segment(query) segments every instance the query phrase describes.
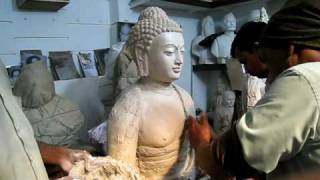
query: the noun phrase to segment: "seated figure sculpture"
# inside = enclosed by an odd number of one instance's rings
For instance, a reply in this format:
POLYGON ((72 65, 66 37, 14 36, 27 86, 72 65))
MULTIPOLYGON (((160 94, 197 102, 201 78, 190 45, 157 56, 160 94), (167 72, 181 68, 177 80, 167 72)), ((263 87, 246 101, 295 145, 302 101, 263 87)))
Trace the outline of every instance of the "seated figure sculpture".
POLYGON ((236 24, 236 20, 233 14, 231 13, 229 13, 224 16, 223 24, 224 32, 224 33, 216 38, 213 43, 211 47, 211 52, 217 59, 218 63, 225 63, 226 59, 230 58, 231 56, 231 45, 235 37, 236 24))
POLYGON ((113 158, 126 162, 138 169, 141 179, 173 179, 189 177, 193 168, 193 158, 192 151, 189 147, 189 143, 184 126, 186 117, 190 114, 194 114, 194 109, 193 102, 189 94, 185 90, 172 83, 179 78, 182 68, 183 60, 184 42, 182 30, 178 24, 167 17, 166 13, 162 9, 154 7, 149 7, 143 11, 139 18, 139 20, 129 33, 128 46, 129 55, 136 62, 141 79, 121 94, 112 110, 108 120, 107 141, 107 154, 113 158))
POLYGON ((191 52, 193 56, 195 56, 198 61, 196 61, 200 64, 208 64, 213 62, 214 58, 215 57, 211 54, 210 49, 209 47, 203 47, 198 44, 208 36, 215 33, 215 27, 214 22, 211 16, 207 16, 202 20, 201 25, 201 35, 198 36, 193 39, 191 43, 191 52))
POLYGON ((222 93, 222 102, 221 106, 216 107, 215 111, 213 112, 209 112, 208 114, 209 118, 212 118, 214 122, 213 123, 214 131, 218 133, 220 135, 224 133, 231 125, 234 111, 235 98, 235 94, 234 92, 230 90, 227 90, 222 93))
POLYGON ((21 97, 23 111, 30 122, 32 126, 36 140, 48 144, 61 145, 67 147, 75 147, 79 148, 78 143, 78 135, 80 129, 84 122, 84 118, 78 106, 69 100, 56 94, 54 84, 52 77, 47 68, 44 61, 37 61, 30 64, 27 64, 23 66, 21 74, 17 80, 13 89, 13 92, 15 96, 21 97))

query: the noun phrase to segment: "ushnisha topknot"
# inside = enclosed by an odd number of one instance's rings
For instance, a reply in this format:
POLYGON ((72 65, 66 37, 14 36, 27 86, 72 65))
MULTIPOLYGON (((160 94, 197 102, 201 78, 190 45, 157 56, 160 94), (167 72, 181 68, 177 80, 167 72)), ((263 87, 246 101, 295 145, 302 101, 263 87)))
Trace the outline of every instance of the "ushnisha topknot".
POLYGON ((149 7, 142 11, 138 21, 130 30, 128 40, 126 46, 126 53, 129 57, 131 59, 135 59, 136 55, 135 54, 135 50, 137 46, 141 46, 147 49, 150 47, 153 39, 162 33, 167 32, 181 32, 182 34, 182 30, 179 24, 169 18, 163 10, 157 7, 149 7))
POLYGON ((160 8, 156 7, 149 7, 142 11, 138 19, 139 20, 140 20, 152 17, 154 18, 155 17, 164 18, 168 18, 166 12, 160 8))

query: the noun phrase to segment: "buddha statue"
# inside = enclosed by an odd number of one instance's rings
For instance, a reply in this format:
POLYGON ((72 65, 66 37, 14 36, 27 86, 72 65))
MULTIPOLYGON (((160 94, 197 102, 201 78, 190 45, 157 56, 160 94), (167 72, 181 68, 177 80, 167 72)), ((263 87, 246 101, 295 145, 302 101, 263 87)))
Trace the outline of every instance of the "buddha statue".
POLYGON ((84 118, 78 106, 69 100, 56 94, 53 80, 51 75, 46 66, 44 61, 37 61, 23 65, 21 73, 15 84, 13 91, 15 96, 21 97, 23 111, 30 122, 32 126, 36 140, 48 144, 61 145, 67 147, 78 147, 78 135, 80 129, 84 122, 84 118))
POLYGON ((209 47, 204 47, 199 45, 200 42, 210 35, 215 33, 215 26, 213 18, 211 16, 207 16, 202 20, 201 25, 201 34, 193 39, 191 43, 191 52, 192 54, 196 59, 199 64, 209 64, 213 62, 214 60, 214 56, 211 54, 210 49, 209 47))
POLYGON ((168 179, 191 178, 193 167, 193 157, 186 134, 185 121, 189 114, 195 114, 194 111, 193 101, 188 93, 180 87, 174 84, 174 81, 178 79, 182 70, 184 47, 184 41, 182 30, 178 24, 169 18, 162 9, 155 7, 149 7, 142 12, 137 23, 131 29, 127 43, 128 56, 135 61, 140 79, 134 84, 121 93, 114 106, 108 118, 107 141, 107 155, 122 162, 126 162, 138 170, 141 179, 168 179))
POLYGON ((236 20, 233 14, 231 13, 229 13, 224 16, 223 25, 224 33, 216 38, 213 43, 211 47, 211 52, 217 59, 218 63, 224 64, 227 59, 231 57, 231 45, 235 37, 236 24, 236 20))

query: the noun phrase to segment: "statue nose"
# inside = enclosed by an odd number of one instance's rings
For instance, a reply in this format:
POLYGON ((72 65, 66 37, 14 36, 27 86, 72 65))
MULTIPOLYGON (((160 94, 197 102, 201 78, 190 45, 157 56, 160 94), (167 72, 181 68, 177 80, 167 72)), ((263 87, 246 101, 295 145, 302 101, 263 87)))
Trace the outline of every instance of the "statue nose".
POLYGON ((178 51, 176 59, 176 63, 181 64, 183 63, 183 54, 179 52, 178 51))

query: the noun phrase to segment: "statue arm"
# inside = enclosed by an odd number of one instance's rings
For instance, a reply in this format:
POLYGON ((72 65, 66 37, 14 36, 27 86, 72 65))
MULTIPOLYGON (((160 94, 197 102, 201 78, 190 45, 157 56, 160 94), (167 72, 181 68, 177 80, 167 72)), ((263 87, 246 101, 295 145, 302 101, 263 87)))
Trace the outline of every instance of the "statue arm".
POLYGON ((128 98, 120 98, 113 108, 108 120, 107 143, 107 155, 109 155, 113 158, 127 162, 135 167, 136 165, 136 150, 138 145, 139 123, 139 118, 137 115, 137 111, 139 108, 133 102, 132 97, 130 102, 128 98))

